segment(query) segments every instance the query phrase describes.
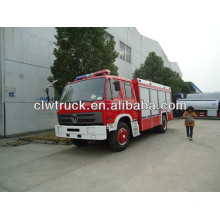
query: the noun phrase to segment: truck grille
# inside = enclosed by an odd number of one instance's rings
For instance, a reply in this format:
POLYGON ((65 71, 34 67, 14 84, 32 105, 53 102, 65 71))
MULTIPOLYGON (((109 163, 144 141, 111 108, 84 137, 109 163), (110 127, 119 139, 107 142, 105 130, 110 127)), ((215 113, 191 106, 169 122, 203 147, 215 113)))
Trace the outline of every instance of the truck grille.
POLYGON ((103 125, 102 112, 94 112, 92 113, 81 113, 63 114, 58 114, 58 120, 60 125, 93 125, 91 124, 99 125, 103 125), (77 115, 77 116, 78 119, 76 123, 73 123, 72 119, 72 115, 77 115))

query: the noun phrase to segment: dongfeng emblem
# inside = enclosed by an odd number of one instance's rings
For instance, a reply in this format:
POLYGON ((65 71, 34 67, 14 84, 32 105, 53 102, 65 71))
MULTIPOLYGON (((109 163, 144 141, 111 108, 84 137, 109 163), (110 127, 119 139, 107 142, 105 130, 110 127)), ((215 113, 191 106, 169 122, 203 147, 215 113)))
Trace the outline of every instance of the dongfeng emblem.
POLYGON ((71 119, 73 123, 77 123, 78 121, 78 116, 75 114, 74 113, 71 117, 71 119))

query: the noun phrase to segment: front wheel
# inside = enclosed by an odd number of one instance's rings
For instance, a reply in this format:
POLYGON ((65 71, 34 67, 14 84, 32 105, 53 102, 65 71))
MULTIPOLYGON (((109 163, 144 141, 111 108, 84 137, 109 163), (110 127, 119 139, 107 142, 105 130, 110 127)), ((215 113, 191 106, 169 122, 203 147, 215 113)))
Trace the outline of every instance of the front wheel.
POLYGON ((167 122, 166 117, 164 114, 162 117, 162 124, 158 126, 158 131, 161 133, 165 133, 167 129, 167 122))
POLYGON ((86 145, 89 141, 90 140, 73 139, 71 139, 71 143, 79 147, 86 145))
POLYGON ((119 122, 117 130, 110 132, 109 137, 109 144, 112 150, 117 151, 117 152, 125 150, 130 140, 130 130, 128 126, 125 122, 119 122))

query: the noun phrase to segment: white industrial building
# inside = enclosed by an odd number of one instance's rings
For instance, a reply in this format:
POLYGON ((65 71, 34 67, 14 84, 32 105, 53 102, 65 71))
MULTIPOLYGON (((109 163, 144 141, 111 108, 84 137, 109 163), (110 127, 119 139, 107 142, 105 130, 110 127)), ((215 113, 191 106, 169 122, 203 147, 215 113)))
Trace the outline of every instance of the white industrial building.
MULTIPOLYGON (((53 63, 54 57, 53 53, 55 38, 54 36, 56 32, 55 28, 2 28, 0 30, 0 137, 54 128, 53 127, 57 122, 56 112, 52 111, 41 110, 37 111, 33 108, 34 103, 45 97, 43 90, 49 83, 47 80, 48 76, 51 74, 50 67, 53 63)), ((119 75, 130 79, 135 69, 140 67, 140 64, 144 62, 149 53, 153 51, 163 59, 165 66, 169 67, 182 75, 181 71, 177 63, 170 62, 158 42, 143 36, 138 32, 136 28, 111 28, 106 29, 116 42, 116 49, 120 54, 115 63, 119 69, 119 75)), ((50 90, 50 93, 54 91, 50 90)))
POLYGON ((130 27, 129 28, 125 27, 111 27, 107 29, 107 30, 110 35, 112 35, 116 43, 115 49, 120 53, 119 58, 117 58, 115 63, 118 67, 120 76, 128 78, 132 78, 132 74, 134 73, 135 69, 139 68, 142 63, 143 63, 151 51, 155 52, 158 56, 162 57, 165 66, 168 67, 177 72, 182 76, 182 73, 177 63, 175 62, 170 62, 167 57, 160 45, 157 41, 151 39, 141 35, 136 28, 130 27))

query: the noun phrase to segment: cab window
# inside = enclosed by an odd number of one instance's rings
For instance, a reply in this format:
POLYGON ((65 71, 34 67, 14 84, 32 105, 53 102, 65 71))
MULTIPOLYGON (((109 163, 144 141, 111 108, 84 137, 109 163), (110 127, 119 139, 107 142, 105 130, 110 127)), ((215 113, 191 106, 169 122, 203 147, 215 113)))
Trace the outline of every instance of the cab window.
POLYGON ((124 88, 124 97, 127 98, 133 98, 132 94, 131 85, 129 82, 123 82, 124 88))
POLYGON ((107 85, 107 90, 106 99, 111 99, 111 87, 112 87, 112 90, 113 98, 119 98, 120 96, 120 91, 116 91, 115 89, 114 82, 118 81, 119 82, 118 80, 113 80, 113 86, 112 86, 111 86, 111 82, 109 79, 107 85))
MULTIPOLYGON (((115 86, 114 86, 113 87, 113 97, 115 98, 119 98, 120 96, 120 91, 116 91, 115 88, 115 86)), ((114 81, 115 82, 118 81, 116 82, 120 82, 117 80, 113 80, 113 84, 114 85, 114 81)))

